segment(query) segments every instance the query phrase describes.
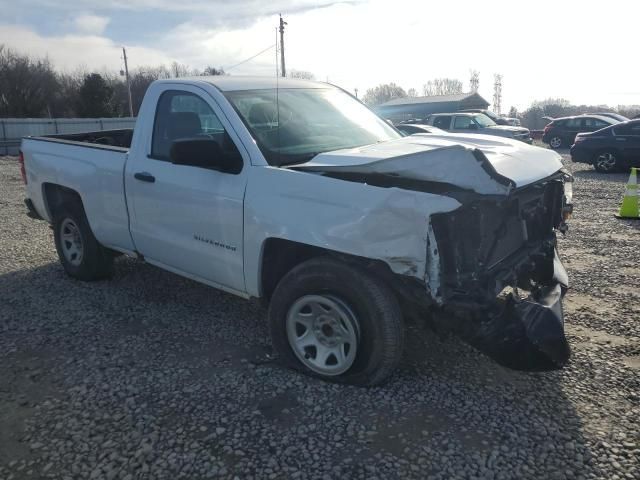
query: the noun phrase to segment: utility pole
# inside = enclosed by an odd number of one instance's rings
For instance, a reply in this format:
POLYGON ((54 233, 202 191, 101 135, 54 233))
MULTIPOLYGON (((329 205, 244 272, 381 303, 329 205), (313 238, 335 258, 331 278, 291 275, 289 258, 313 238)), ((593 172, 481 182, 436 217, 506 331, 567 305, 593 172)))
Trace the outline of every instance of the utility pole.
POLYGON ((129 112, 131 117, 133 117, 133 110, 131 90, 129 74, 128 67, 128 63, 127 59, 126 50, 124 46, 122 49, 123 50, 123 54, 125 70, 125 74, 128 93, 129 112))
POLYGON ((280 36, 280 42, 281 64, 281 76, 286 77, 285 61, 284 40, 284 26, 288 24, 284 20, 280 14, 280 24, 279 28, 280 36))
POLYGON ((358 98, 358 88, 353 89, 355 90, 355 97, 358 98))

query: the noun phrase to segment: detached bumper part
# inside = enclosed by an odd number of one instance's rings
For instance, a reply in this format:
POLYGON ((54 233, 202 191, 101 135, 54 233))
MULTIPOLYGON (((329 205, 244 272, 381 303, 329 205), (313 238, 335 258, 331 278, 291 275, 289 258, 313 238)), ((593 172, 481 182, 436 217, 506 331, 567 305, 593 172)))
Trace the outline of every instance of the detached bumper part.
POLYGON ((556 254, 553 262, 554 272, 552 282, 525 299, 516 298, 510 293, 501 308, 484 320, 469 342, 501 364, 512 369, 530 371, 541 371, 558 369, 566 364, 570 356, 570 349, 564 331, 562 300, 568 286, 566 271, 556 254))

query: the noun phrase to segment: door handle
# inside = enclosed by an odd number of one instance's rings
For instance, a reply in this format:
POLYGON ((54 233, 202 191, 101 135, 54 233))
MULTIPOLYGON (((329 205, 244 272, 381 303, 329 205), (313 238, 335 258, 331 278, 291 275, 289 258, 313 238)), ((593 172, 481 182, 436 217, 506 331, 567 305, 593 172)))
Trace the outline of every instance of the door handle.
POLYGON ((151 174, 147 172, 138 172, 134 174, 134 178, 138 180, 150 183, 154 183, 155 181, 155 177, 151 174))

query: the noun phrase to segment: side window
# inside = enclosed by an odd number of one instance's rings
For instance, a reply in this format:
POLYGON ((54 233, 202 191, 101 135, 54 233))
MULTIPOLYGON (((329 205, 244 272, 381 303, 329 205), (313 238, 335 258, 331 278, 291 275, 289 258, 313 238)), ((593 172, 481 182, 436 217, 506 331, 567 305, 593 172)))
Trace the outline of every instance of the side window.
POLYGON ((598 129, 603 128, 609 125, 609 124, 604 121, 594 118, 585 118, 585 125, 587 128, 591 128, 598 129))
POLYGON ((169 153, 173 142, 180 139, 204 138, 208 137, 216 141, 224 152, 233 153, 239 155, 238 151, 219 120, 209 105, 200 97, 189 92, 181 91, 166 91, 161 96, 157 105, 153 134, 151 153, 152 158, 160 160, 169 160, 169 153))
POLYGON ((439 117, 435 117, 433 124, 435 127, 440 128, 444 130, 449 130, 450 128, 451 120, 451 116, 437 116, 439 117))
POLYGON ((454 124, 453 128, 456 129, 469 129, 471 124, 473 123, 473 121, 471 117, 467 116, 457 116, 455 117, 454 118, 454 124))
POLYGON ((621 124, 614 127, 614 135, 635 136, 640 136, 640 123, 629 123, 625 124, 621 124))
POLYGON ((581 128, 581 123, 583 119, 579 118, 571 118, 573 119, 569 119, 565 122, 564 127, 567 128, 572 129, 581 128))

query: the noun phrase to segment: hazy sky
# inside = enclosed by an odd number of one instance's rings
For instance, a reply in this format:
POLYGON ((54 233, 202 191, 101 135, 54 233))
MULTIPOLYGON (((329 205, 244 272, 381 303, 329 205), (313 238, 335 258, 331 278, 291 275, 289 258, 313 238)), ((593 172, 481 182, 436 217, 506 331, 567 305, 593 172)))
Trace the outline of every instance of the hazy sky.
POLYGON ((606 2, 557 0, 514 1, 482 0, 431 1, 425 0, 358 0, 339 2, 328 0, 236 0, 20 0, 0 0, 0 42, 23 52, 48 56, 59 69, 73 70, 82 65, 85 69, 122 68, 120 46, 127 45, 130 68, 176 61, 193 67, 222 66, 232 74, 275 75, 276 54, 274 48, 237 68, 227 68, 274 44, 279 11, 288 23, 285 37, 286 67, 311 71, 320 80, 332 82, 352 91, 357 87, 361 95, 370 87, 389 81, 420 91, 427 80, 445 76, 461 79, 467 91, 470 69, 480 71, 480 93, 491 103, 494 72, 503 74, 503 112, 513 105, 522 110, 533 100, 560 96, 575 103, 640 104, 640 69, 638 42, 640 0, 610 0, 606 2))

